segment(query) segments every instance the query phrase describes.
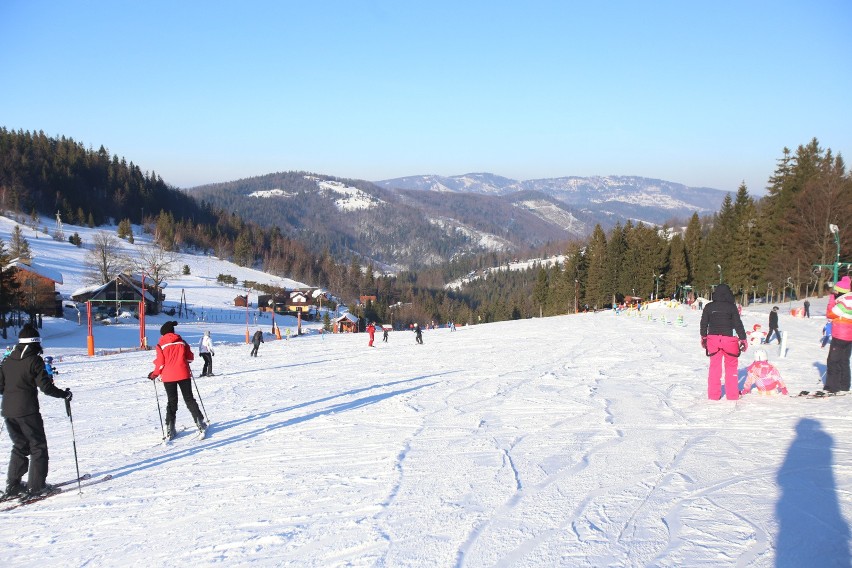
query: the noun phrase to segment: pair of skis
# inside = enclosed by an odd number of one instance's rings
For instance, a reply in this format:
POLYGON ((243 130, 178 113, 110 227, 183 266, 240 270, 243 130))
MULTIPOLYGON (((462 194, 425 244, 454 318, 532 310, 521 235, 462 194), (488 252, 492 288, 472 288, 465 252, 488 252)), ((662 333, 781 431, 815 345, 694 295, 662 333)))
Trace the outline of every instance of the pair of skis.
MULTIPOLYGON (((196 430, 196 433, 191 436, 194 441, 200 441, 206 438, 208 431, 212 425, 208 424, 205 430, 196 430)), ((168 438, 164 437, 162 440, 162 444, 166 446, 171 446, 176 438, 177 438, 188 428, 184 427, 181 427, 181 430, 176 432, 174 438, 168 438)))
MULTIPOLYGON (((10 511, 19 507, 38 502, 63 493, 63 487, 80 482, 79 488, 87 487, 108 481, 112 479, 112 475, 108 474, 93 480, 91 474, 87 473, 79 477, 52 485, 57 491, 42 495, 27 500, 14 502, 10 505, 3 507, 0 512, 10 511)), ((7 503, 14 500, 10 499, 3 503, 7 503)))
POLYGON ((804 390, 797 395, 792 395, 793 397, 810 398, 827 398, 846 395, 848 393, 845 391, 833 392, 820 390, 812 392, 804 390))

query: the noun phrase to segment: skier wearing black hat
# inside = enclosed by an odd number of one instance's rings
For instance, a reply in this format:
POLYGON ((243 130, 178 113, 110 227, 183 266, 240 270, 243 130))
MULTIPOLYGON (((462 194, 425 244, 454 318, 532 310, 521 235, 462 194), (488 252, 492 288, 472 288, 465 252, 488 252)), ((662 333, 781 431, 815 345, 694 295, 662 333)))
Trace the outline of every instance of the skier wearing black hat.
POLYGON ((59 490, 46 483, 49 457, 43 421, 39 408, 37 388, 46 395, 71 401, 72 397, 70 389, 63 390, 56 387, 45 367, 44 361, 40 355, 42 351, 40 334, 31 324, 26 324, 20 331, 18 343, 0 367, 0 393, 2 397, 2 413, 8 433, 13 445, 8 468, 6 488, 2 498, 7 499, 18 496, 23 500, 50 494, 59 490), (26 488, 21 482, 22 476, 28 472, 28 478, 26 488))
POLYGON ((204 432, 207 426, 192 392, 190 362, 194 360, 194 355, 190 347, 183 338, 174 331, 177 321, 168 321, 160 329, 161 337, 156 347, 156 357, 154 363, 155 369, 147 376, 151 381, 160 377, 167 394, 166 425, 166 439, 172 439, 175 435, 175 423, 177 408, 177 391, 179 387, 187 408, 191 413, 199 432, 204 432))

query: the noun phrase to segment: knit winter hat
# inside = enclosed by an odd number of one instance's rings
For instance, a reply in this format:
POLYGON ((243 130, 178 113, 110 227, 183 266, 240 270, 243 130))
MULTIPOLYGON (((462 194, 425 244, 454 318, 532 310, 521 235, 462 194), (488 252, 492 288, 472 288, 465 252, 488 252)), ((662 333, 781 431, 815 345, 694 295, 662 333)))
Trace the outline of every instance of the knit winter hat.
POLYGON ((767 355, 766 351, 762 349, 759 349, 755 352, 754 357, 755 361, 767 361, 767 355))
POLYGON ((834 292, 838 292, 844 294, 850 292, 852 289, 852 279, 848 276, 843 276, 834 286, 834 292))
POLYGON ((832 309, 833 314, 845 319, 852 320, 852 293, 846 293, 838 298, 835 305, 832 309))
POLYGON ((179 323, 176 321, 168 321, 161 326, 160 331, 161 336, 165 335, 169 333, 175 333, 175 327, 179 323))
POLYGON ((41 343, 40 335, 38 331, 35 327, 28 323, 23 326, 19 335, 18 343, 22 344, 41 343))

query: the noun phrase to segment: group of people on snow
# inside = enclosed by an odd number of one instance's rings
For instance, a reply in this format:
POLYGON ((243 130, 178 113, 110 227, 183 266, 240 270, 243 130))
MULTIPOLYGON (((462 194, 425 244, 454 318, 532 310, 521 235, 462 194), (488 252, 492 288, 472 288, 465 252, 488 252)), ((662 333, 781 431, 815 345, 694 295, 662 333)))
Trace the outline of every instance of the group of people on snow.
MULTIPOLYGON (((755 361, 748 367, 746 382, 742 391, 738 387, 738 363, 740 355, 752 346, 768 343, 777 338, 778 344, 782 344, 782 336, 779 328, 778 307, 773 307, 769 316, 769 331, 766 335, 757 324, 749 333, 744 329, 739 310, 729 286, 721 283, 713 292, 712 299, 703 309, 700 325, 701 344, 709 358, 708 382, 707 395, 710 400, 720 400, 724 384, 724 396, 729 400, 736 400, 756 386, 761 393, 777 391, 787 395, 787 389, 775 367, 767 361, 766 352, 761 348, 755 352, 755 361)), ((848 275, 835 282, 829 298, 826 314, 830 328, 823 330, 823 348, 826 343, 826 334, 831 336, 831 344, 827 360, 824 390, 829 393, 850 390, 850 355, 852 351, 852 284, 848 275)))
MULTIPOLYGON (((374 342, 376 327, 375 322, 368 322, 368 323, 365 329, 368 335, 368 347, 375 347, 374 342)), ((411 325, 411 329, 415 334, 415 343, 423 345, 422 329, 417 322, 411 325)), ((388 343, 389 328, 385 326, 382 326, 383 336, 382 342, 388 343)), ((455 331, 455 326, 453 323, 449 330, 455 331)))

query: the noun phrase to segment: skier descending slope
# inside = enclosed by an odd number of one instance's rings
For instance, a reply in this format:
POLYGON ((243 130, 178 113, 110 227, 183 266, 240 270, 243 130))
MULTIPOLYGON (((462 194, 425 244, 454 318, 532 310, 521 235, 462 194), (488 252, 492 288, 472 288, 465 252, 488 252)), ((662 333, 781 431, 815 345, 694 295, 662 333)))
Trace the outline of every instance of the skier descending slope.
POLYGON ((167 394, 166 423, 166 440, 172 439, 176 436, 175 425, 177 406, 177 391, 179 387, 185 403, 192 416, 201 435, 208 428, 192 392, 191 374, 189 363, 195 359, 190 346, 174 331, 177 321, 168 321, 160 329, 161 337, 156 347, 156 357, 154 363, 155 369, 147 376, 151 381, 160 376, 167 394))
POLYGON ((738 401, 739 395, 737 367, 739 354, 747 349, 746 334, 732 292, 726 284, 720 284, 714 291, 711 302, 703 309, 700 325, 701 343, 710 359, 708 378, 708 399, 719 400, 721 396, 721 378, 724 377, 726 399, 738 401))

